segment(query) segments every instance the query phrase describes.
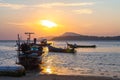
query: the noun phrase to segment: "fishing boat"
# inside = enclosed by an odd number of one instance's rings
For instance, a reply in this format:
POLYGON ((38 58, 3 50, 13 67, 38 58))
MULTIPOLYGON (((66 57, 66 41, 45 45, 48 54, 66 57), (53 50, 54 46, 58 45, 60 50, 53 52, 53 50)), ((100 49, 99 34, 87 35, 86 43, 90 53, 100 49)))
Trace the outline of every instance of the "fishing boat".
POLYGON ((48 43, 47 39, 43 39, 41 42, 41 44, 44 44, 48 47, 49 51, 49 52, 53 52, 66 53, 76 53, 76 50, 73 48, 68 48, 70 47, 64 48, 60 48, 50 45, 53 43, 48 43))
POLYGON ((52 46, 48 46, 49 52, 54 52, 67 53, 76 53, 76 50, 73 48, 59 48, 52 46))
POLYGON ((71 48, 96 48, 96 45, 83 45, 71 44, 67 43, 67 47, 68 46, 71 48))
POLYGON ((43 46, 39 44, 37 44, 37 40, 35 37, 32 43, 30 39, 31 38, 31 34, 34 34, 32 33, 28 33, 30 32, 24 34, 27 34, 29 36, 26 41, 27 42, 22 42, 22 44, 19 36, 18 34, 18 41, 17 42, 18 48, 17 52, 18 50, 18 56, 17 54, 18 59, 17 64, 23 65, 26 69, 29 69, 34 68, 39 66, 40 63, 41 65, 42 59, 42 54, 44 53, 43 50, 43 46))

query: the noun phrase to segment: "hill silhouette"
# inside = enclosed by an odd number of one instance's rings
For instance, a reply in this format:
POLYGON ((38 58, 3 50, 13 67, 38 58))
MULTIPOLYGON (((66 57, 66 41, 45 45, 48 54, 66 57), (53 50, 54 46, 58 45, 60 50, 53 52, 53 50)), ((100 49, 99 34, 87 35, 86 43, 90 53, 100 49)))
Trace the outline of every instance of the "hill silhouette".
POLYGON ((92 40, 90 41, 103 40, 113 40, 120 41, 120 36, 107 36, 105 37, 101 36, 103 37, 95 36, 82 35, 80 34, 71 32, 67 32, 65 33, 60 36, 52 38, 51 40, 74 40, 87 41, 92 40))
POLYGON ((83 36, 81 35, 76 33, 70 32, 66 32, 60 36, 83 36))

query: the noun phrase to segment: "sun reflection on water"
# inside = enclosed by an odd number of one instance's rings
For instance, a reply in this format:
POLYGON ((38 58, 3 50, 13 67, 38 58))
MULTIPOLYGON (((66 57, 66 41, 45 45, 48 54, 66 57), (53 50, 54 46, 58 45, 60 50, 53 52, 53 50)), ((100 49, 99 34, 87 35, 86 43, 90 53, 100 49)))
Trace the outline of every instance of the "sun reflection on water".
MULTIPOLYGON (((40 70, 41 68, 40 74, 52 74, 61 75, 65 75, 72 74, 74 70, 73 69, 72 70, 70 66, 68 66, 66 62, 68 62, 63 60, 67 59, 68 61, 68 57, 66 57, 70 54, 65 54, 67 55, 63 54, 60 54, 56 53, 58 54, 50 53, 45 53, 43 57, 42 58, 42 62, 44 63, 40 64, 40 70), (66 55, 64 56, 62 55, 66 55)), ((48 51, 48 49, 46 48, 43 49, 48 51)), ((71 58, 75 56, 71 55, 70 55, 71 58)), ((70 65, 73 66, 75 65, 70 65)))
MULTIPOLYGON (((42 60, 43 63, 40 65, 41 71, 40 73, 45 74, 53 74, 54 72, 53 64, 53 60, 54 58, 49 56, 48 53, 44 53, 44 57, 43 55, 42 60)), ((48 49, 46 48, 44 49, 48 51, 48 49)))
POLYGON ((51 66, 47 66, 43 68, 42 73, 49 74, 53 74, 53 68, 52 70, 51 66))
POLYGON ((48 72, 46 73, 51 74, 52 72, 52 70, 49 65, 45 70, 45 72, 48 72))
POLYGON ((59 58, 61 57, 55 54, 50 55, 52 54, 50 53, 48 53, 48 54, 42 57, 42 62, 44 63, 40 64, 40 70, 41 68, 40 74, 54 74, 58 75, 62 74, 63 75, 67 75, 69 72, 70 74, 70 72, 67 67, 61 65, 67 64, 63 61, 64 60, 59 58))

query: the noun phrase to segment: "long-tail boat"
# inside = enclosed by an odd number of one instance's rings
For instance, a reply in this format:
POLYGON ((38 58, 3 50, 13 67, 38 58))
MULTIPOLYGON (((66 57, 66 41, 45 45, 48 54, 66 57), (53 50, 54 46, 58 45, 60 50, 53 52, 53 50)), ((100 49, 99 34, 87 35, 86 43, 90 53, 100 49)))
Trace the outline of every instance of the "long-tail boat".
POLYGON ((21 44, 20 36, 18 34, 18 41, 17 42, 18 48, 17 52, 18 50, 18 56, 17 54, 18 59, 17 64, 21 64, 22 65, 26 68, 33 68, 39 66, 39 65, 42 61, 42 54, 44 53, 43 50, 43 45, 37 44, 37 40, 35 37, 32 43, 30 39, 31 35, 32 34, 34 33, 28 33, 30 32, 26 33, 24 33, 28 35, 30 37, 28 37, 26 42, 22 42, 21 44))
POLYGON ((83 45, 71 44, 67 43, 67 47, 68 46, 71 48, 96 48, 96 45, 83 45))

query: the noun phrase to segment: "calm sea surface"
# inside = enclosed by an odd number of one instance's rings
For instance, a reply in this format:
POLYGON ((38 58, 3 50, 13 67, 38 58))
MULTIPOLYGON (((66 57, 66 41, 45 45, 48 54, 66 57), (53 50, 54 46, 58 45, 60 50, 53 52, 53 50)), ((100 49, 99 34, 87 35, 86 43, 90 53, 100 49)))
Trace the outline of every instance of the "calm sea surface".
MULTIPOLYGON (((54 74, 71 75, 93 75, 102 76, 119 77, 120 79, 120 41, 76 41, 78 42, 71 41, 67 41, 70 43, 74 43, 82 45, 92 45, 94 44, 98 47, 94 48, 80 48, 76 49, 77 51, 77 53, 76 54, 66 53, 53 53, 49 52, 43 59, 44 62, 43 63, 41 66, 45 69, 43 72, 43 73, 54 74)), ((13 65, 17 61, 17 57, 16 46, 15 48, 16 43, 13 41, 0 41, 0 65, 13 65)), ((53 45, 59 47, 66 47, 66 43, 63 41, 64 42, 59 42, 55 41, 57 42, 53 42, 53 45)))

